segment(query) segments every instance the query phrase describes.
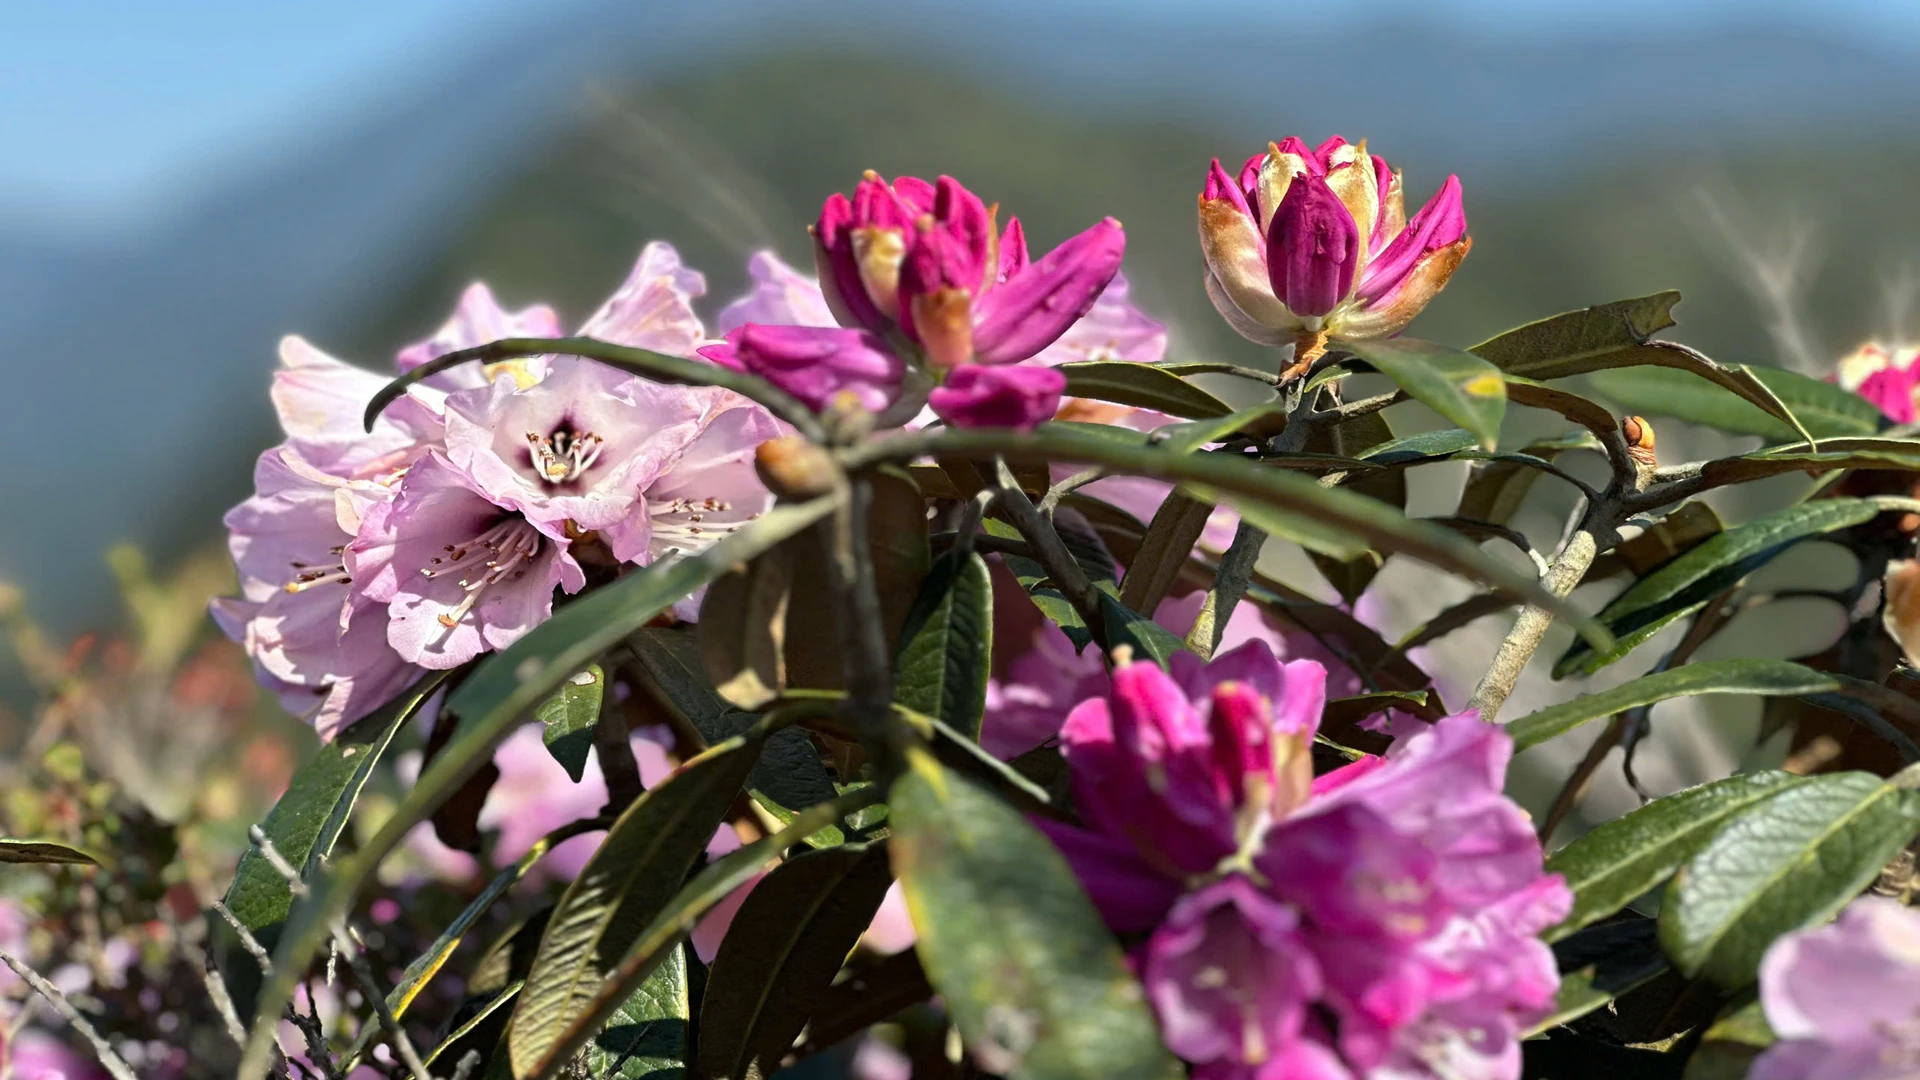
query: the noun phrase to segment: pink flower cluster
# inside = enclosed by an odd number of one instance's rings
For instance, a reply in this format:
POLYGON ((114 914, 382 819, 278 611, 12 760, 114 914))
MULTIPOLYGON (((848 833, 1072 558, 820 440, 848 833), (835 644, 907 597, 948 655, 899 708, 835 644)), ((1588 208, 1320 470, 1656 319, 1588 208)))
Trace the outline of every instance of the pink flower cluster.
POLYGON ((1920 1074, 1920 912, 1888 898, 1866 897, 1853 902, 1833 924, 1782 936, 1768 949, 1759 971, 1761 1002, 1766 1019, 1778 1041, 1755 1061, 1747 1080, 1901 1080, 1920 1074))
POLYGON ((1265 344, 1284 345, 1301 333, 1331 333, 1359 340, 1397 334, 1441 289, 1470 249, 1460 185, 1454 176, 1410 219, 1406 216, 1401 176, 1365 147, 1335 136, 1313 150, 1293 136, 1246 160, 1236 176, 1214 161, 1200 199, 1200 236, 1207 267, 1206 290, 1222 316, 1244 336, 1265 344))
POLYGON ((1449 717, 1399 743, 1387 758, 1367 758, 1318 778, 1312 775, 1310 749, 1325 699, 1326 670, 1311 660, 1281 663, 1257 640, 1204 663, 1189 655, 1175 656, 1171 671, 1118 657, 1109 694, 1079 703, 1060 732, 1083 828, 1042 822, 1116 932, 1146 935, 1135 957, 1168 1046, 1208 1079, 1343 1080, 1356 1077, 1509 1080, 1519 1074, 1518 1033, 1549 1010, 1559 983, 1553 956, 1535 935, 1563 918, 1573 899, 1561 879, 1542 872, 1542 851, 1524 813, 1501 793, 1511 740, 1470 713, 1449 717))
POLYGON ((1033 261, 1017 217, 998 227, 997 210, 949 176, 932 183, 905 175, 889 181, 869 171, 849 198, 837 193, 827 200, 812 231, 823 311, 780 323, 748 321, 728 331, 725 343, 700 350, 713 361, 763 376, 817 410, 845 393, 853 403, 896 424, 911 417, 924 401, 941 419, 958 426, 1029 428, 1053 416, 1065 386, 1065 376, 1047 366, 1019 365, 1059 341, 1095 304, 1120 269, 1125 238, 1119 223, 1108 218, 1033 261))
MULTIPOLYGON (((224 631, 247 647, 265 681, 294 713, 310 717, 324 739, 393 696, 426 669, 453 668, 484 652, 504 648, 551 615, 555 587, 570 593, 585 587, 587 565, 642 564, 700 550, 762 513, 771 501, 752 468, 753 449, 783 431, 765 410, 726 390, 659 385, 593 362, 544 357, 445 372, 415 386, 364 433, 361 412, 388 378, 348 366, 295 337, 286 339, 272 395, 288 438, 258 460, 254 494, 226 518, 243 595, 214 602, 213 614, 224 631)), ((671 246, 649 244, 623 286, 579 331, 583 335, 675 354, 690 355, 704 334, 690 302, 705 290, 702 276, 683 267, 671 246)), ((560 336, 559 320, 546 306, 507 313, 477 284, 437 335, 398 354, 402 371, 449 351, 509 336, 560 336)))
POLYGON ((1858 394, 1872 403, 1889 419, 1898 424, 1912 424, 1920 414, 1920 402, 1915 401, 1920 394, 1920 346, 1886 346, 1869 341, 1838 362, 1832 379, 1841 387, 1858 394))

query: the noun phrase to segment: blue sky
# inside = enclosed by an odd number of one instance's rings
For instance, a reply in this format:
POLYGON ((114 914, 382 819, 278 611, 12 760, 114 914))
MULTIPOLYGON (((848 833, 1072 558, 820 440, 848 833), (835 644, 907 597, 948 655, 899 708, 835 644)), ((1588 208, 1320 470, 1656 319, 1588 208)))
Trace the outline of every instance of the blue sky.
MULTIPOLYGON (((186 199, 225 170, 302 145, 320 124, 341 123, 406 91, 409 80, 530 22, 591 0, 166 0, 0 0, 0 39, 8 42, 8 61, 0 67, 0 216, 52 233, 102 233, 186 199)), ((1267 0, 1214 0, 1211 13, 1238 5, 1261 15, 1351 21, 1360 31, 1372 20, 1447 18, 1493 35, 1646 33, 1649 27, 1684 22, 1714 24, 1766 16, 1796 18, 1874 38, 1920 31, 1920 5, 1904 0, 1482 0, 1439 4, 1402 0, 1295 5, 1267 0)), ((1179 18, 1184 4, 1158 0, 1118 0, 1135 18, 1179 18)), ((1040 0, 1070 8, 1088 0, 1040 0)))

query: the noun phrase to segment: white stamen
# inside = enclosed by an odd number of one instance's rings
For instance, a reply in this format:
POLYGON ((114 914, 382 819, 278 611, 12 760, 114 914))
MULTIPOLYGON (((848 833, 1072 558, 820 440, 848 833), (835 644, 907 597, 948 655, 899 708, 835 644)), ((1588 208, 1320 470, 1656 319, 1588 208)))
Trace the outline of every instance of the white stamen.
POLYGON ((604 439, 590 432, 578 433, 560 428, 549 437, 533 432, 526 433, 532 467, 544 479, 553 484, 563 483, 582 474, 596 462, 604 447, 604 439))
POLYGON ((523 519, 515 517, 497 523, 467 544, 446 546, 444 557, 435 557, 420 573, 430 579, 453 573, 459 573, 457 582, 465 594, 459 603, 437 617, 437 621, 451 632, 473 608, 489 586, 522 575, 543 544, 543 536, 523 519))

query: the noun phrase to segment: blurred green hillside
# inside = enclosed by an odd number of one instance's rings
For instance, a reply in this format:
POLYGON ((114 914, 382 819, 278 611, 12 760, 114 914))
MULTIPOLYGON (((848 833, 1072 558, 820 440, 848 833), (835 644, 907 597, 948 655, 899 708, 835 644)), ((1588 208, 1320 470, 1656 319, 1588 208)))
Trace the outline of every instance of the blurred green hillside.
MULTIPOLYGON (((362 363, 375 364, 437 323, 466 282, 485 278, 510 305, 546 300, 578 319, 612 290, 646 239, 667 238, 708 275, 715 308, 743 287, 745 255, 767 246, 800 263, 809 257, 805 229, 826 192, 849 189, 863 168, 928 175, 950 172, 1025 221, 1038 250, 1111 213, 1129 229, 1128 270, 1144 306, 1174 326, 1176 356, 1258 355, 1214 317, 1201 291, 1191 209, 1209 157, 1238 160, 1261 145, 1177 116, 1093 117, 990 87, 963 71, 899 66, 856 53, 773 54, 671 81, 605 89, 581 110, 578 125, 524 151, 524 167, 412 287, 395 294, 344 346, 362 363)), ((1765 325, 1767 314, 1742 285, 1742 265, 1710 220, 1707 199, 1756 251, 1777 251, 1798 230, 1812 241, 1801 269, 1819 272, 1806 296, 1816 355, 1829 356, 1889 327, 1885 298, 1920 239, 1911 191, 1920 173, 1920 143, 1910 137, 1655 147, 1622 132, 1616 140, 1595 140, 1576 162, 1531 159, 1524 147, 1500 147, 1461 168, 1475 250, 1447 291, 1411 332, 1460 345, 1561 310, 1676 286, 1686 294, 1679 335, 1719 357, 1746 362, 1780 363, 1765 325)), ((1406 171, 1410 208, 1437 188, 1444 174, 1376 140, 1373 148, 1406 171)), ((1312 141, 1331 133, 1309 116, 1292 116, 1276 95, 1271 136, 1299 131, 1312 141)))

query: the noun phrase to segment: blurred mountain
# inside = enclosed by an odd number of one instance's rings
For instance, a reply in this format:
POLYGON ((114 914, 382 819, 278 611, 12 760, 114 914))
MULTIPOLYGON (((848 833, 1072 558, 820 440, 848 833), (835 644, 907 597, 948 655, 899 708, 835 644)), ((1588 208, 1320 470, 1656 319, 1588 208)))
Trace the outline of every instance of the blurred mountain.
POLYGON ((1886 274, 1920 237, 1907 192, 1920 144, 1897 126, 1920 102, 1907 47, 1784 24, 1743 29, 1632 26, 1555 38, 1494 36, 1433 19, 1344 25, 1294 12, 1212 11, 1204 20, 1117 4, 798 5, 749 0, 683 9, 604 2, 567 7, 544 32, 499 41, 477 56, 421 58, 434 90, 380 105, 349 131, 289 137, 285 156, 210 184, 203 204, 115 246, 75 246, 50 225, 0 216, 0 339, 8 343, 9 392, 0 396, 0 450, 11 463, 0 524, 0 576, 23 582, 36 609, 59 627, 99 618, 110 594, 97 554, 122 538, 168 553, 215 536, 217 514, 245 492, 251 457, 273 437, 264 391, 278 335, 295 331, 373 368, 436 324, 465 282, 483 276, 512 304, 548 299, 578 317, 612 289, 645 239, 670 238, 710 274, 716 299, 740 288, 744 255, 763 245, 803 258, 806 225, 825 192, 847 188, 866 166, 890 173, 951 171, 1022 218, 1043 247, 1110 213, 1129 226, 1129 266, 1145 305, 1174 324, 1182 355, 1252 354, 1218 323, 1199 294, 1190 207, 1209 156, 1243 157, 1281 133, 1369 135, 1423 198, 1451 170, 1466 182, 1476 250, 1442 301, 1414 332, 1458 343, 1565 308, 1678 285, 1687 339, 1734 360, 1771 359, 1767 334, 1702 216, 1695 189, 1714 191, 1739 232, 1766 245, 1798 214, 1832 256, 1812 298, 1841 346, 1867 332, 1886 274))

